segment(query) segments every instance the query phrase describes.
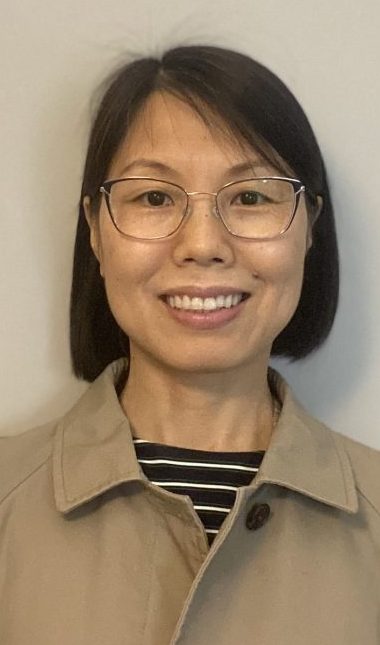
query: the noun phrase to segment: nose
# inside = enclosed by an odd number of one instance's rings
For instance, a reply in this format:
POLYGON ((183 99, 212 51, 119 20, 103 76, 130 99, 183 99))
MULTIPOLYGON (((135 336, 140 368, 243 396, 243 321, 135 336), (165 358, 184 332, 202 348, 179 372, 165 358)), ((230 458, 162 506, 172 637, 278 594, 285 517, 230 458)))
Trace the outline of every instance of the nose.
POLYGON ((216 197, 217 193, 205 192, 190 192, 188 195, 188 204, 185 219, 184 226, 187 226, 188 220, 192 220, 196 219, 196 225, 198 229, 205 219, 204 216, 200 222, 199 214, 207 215, 206 221, 208 220, 208 216, 212 215, 214 220, 215 219, 219 220, 219 224, 225 227, 221 219, 218 211, 216 197))
POLYGON ((173 250, 175 262, 180 265, 191 260, 201 266, 207 266, 216 262, 221 262, 225 265, 233 264, 234 258, 233 239, 220 217, 217 209, 215 193, 198 192, 189 194, 188 208, 183 222, 177 232, 173 250))

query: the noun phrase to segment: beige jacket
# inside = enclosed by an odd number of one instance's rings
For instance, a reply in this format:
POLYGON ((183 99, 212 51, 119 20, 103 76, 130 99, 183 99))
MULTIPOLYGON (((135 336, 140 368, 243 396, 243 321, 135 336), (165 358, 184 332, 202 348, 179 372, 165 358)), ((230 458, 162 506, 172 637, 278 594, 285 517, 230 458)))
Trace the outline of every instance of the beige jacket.
POLYGON ((0 442, 0 645, 380 645, 380 452, 330 430, 309 416, 294 399, 285 382, 277 375, 277 387, 284 408, 260 468, 251 485, 239 489, 236 502, 211 547, 189 497, 163 491, 145 478, 136 459, 129 423, 118 402, 114 382, 121 365, 118 361, 105 370, 68 414, 59 421, 0 442))

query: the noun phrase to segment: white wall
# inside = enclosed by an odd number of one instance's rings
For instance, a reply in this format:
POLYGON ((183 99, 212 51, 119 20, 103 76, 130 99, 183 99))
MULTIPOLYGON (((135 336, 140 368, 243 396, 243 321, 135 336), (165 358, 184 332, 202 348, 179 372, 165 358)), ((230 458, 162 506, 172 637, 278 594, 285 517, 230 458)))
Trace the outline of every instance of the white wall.
POLYGON ((115 0, 110 4, 94 0, 36 1, 1 0, 0 47, 0 119, 1 199, 0 240, 1 273, 0 292, 0 377, 1 433, 14 434, 62 413, 86 386, 71 376, 68 340, 68 305, 76 211, 90 113, 89 98, 95 86, 126 52, 158 53, 164 48, 179 44, 207 43, 236 48, 257 58, 280 75, 298 97, 313 125, 322 148, 330 176, 340 241, 342 276, 340 307, 333 332, 325 347, 307 360, 290 366, 281 363, 281 368, 308 409, 339 431, 376 448, 380 448, 377 409, 380 380, 380 309, 379 304, 380 244, 380 73, 380 0, 240 0, 235 4, 230 0, 115 0))

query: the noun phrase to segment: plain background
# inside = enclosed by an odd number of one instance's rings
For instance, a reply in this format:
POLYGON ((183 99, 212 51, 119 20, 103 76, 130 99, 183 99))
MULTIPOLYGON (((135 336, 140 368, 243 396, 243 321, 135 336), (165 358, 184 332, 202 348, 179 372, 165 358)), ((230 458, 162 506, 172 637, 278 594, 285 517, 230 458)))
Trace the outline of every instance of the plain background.
POLYGON ((380 450, 378 411, 380 372, 380 252, 380 168, 379 163, 380 71, 380 0, 264 0, 213 0, 116 0, 108 4, 94 0, 37 1, 1 0, 0 53, 1 228, 0 339, 1 370, 0 377, 1 434, 15 434, 62 414, 88 385, 72 377, 69 357, 68 310, 76 211, 91 113, 91 96, 105 74, 130 55, 160 54, 167 47, 182 44, 213 44, 238 49, 266 64, 285 81, 304 107, 318 138, 328 170, 336 214, 341 256, 341 294, 338 314, 330 338, 320 351, 301 363, 275 363, 292 384, 299 399, 313 413, 336 430, 380 450))

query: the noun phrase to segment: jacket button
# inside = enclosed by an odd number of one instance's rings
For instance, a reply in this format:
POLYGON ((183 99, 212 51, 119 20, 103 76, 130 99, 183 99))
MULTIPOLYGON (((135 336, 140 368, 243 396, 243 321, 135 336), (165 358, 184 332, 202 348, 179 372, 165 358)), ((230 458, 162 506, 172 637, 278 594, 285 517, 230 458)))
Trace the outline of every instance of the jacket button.
POLYGON ((262 527, 266 522, 270 514, 270 506, 265 503, 260 504, 254 504, 250 510, 247 514, 246 519, 246 527, 250 530, 256 530, 262 527))

